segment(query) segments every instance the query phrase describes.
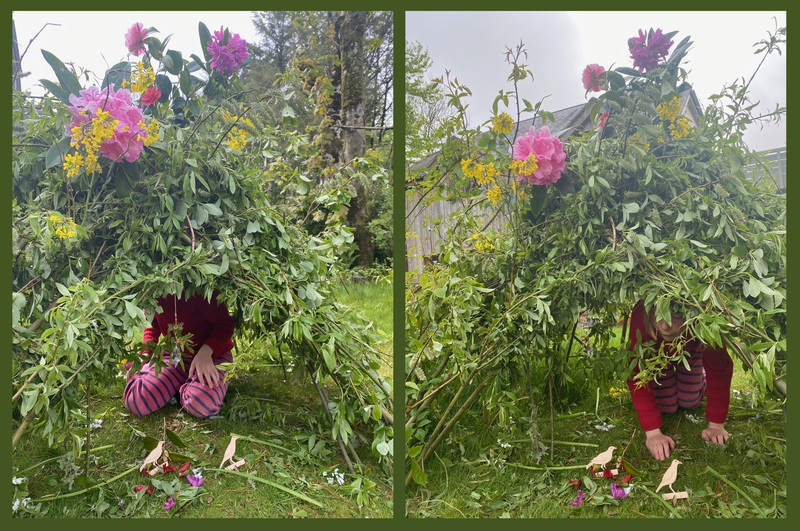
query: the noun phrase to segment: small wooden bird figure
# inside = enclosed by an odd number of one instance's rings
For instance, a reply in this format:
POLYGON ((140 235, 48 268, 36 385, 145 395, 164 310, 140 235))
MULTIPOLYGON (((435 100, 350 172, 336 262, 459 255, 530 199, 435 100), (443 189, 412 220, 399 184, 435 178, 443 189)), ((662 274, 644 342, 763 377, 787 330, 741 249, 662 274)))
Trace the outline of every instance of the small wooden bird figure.
POLYGON ((233 464, 233 458, 236 451, 236 441, 238 440, 238 436, 231 436, 231 440, 224 454, 222 462, 219 468, 222 468, 225 463, 230 460, 233 464))
POLYGON ((675 492, 672 487, 672 483, 676 482, 678 465, 682 463, 676 459, 673 460, 669 467, 662 478, 661 482, 655 492, 658 492, 663 486, 667 485, 674 494, 675 492))
POLYGON ((611 445, 607 450, 601 453, 592 459, 586 467, 587 469, 591 469, 596 464, 601 466, 601 468, 605 468, 605 465, 612 459, 613 451, 617 448, 611 445))
POLYGON ((148 465, 153 465, 162 457, 163 453, 164 441, 159 441, 154 449, 148 454, 140 468, 140 472, 144 472, 148 465))

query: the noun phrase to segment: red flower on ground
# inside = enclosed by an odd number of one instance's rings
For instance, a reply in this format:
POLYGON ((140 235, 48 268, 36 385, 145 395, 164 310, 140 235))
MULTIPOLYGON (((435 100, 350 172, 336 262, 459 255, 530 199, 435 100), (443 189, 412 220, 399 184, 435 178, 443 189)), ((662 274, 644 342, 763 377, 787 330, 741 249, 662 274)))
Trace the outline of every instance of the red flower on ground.
POLYGON ((605 468, 603 472, 603 477, 608 478, 612 478, 612 479, 616 477, 614 473, 610 470, 612 469, 605 468))
POLYGON ((578 479, 579 480, 569 480, 569 484, 574 488, 577 489, 583 485, 583 484, 582 480, 578 479))

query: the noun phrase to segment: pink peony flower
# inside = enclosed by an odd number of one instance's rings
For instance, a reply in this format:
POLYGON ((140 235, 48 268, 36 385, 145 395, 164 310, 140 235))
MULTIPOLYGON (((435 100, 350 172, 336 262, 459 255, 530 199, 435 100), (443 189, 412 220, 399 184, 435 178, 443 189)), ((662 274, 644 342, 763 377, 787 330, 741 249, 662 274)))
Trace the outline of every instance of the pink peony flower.
POLYGON ((583 86, 587 92, 599 92, 601 89, 601 80, 599 79, 599 75, 605 72, 605 68, 596 64, 591 64, 586 66, 583 72, 582 77, 583 86))
POLYGON ((565 161, 566 155, 564 151, 562 142, 556 137, 551 137, 548 127, 544 127, 537 133, 532 125, 530 129, 524 136, 518 138, 515 144, 511 149, 512 159, 517 160, 527 160, 531 152, 535 155, 538 167, 533 173, 518 176, 518 180, 525 180, 531 184, 542 185, 551 185, 558 181, 566 165, 565 161))
POLYGON ((73 105, 68 108, 73 118, 67 128, 70 135, 73 127, 89 124, 96 115, 98 110, 104 110, 113 118, 119 121, 111 138, 105 139, 99 149, 100 154, 115 161, 123 158, 129 162, 137 161, 143 148, 143 140, 147 135, 140 125, 144 123, 144 118, 141 110, 137 105, 132 105, 131 94, 128 90, 122 89, 115 91, 111 85, 101 91, 94 86, 80 92, 80 97, 70 94, 70 101, 73 105))
POLYGON ((224 27, 221 27, 219 31, 215 31, 213 36, 209 41, 207 45, 208 52, 212 55, 212 59, 208 62, 211 68, 223 73, 229 78, 232 74, 234 69, 239 69, 244 61, 248 58, 248 54, 246 46, 246 41, 237 34, 229 34, 228 42, 225 42, 225 34, 224 27))
POLYGON ((163 509, 165 511, 169 510, 175 506, 175 502, 172 495, 170 495, 168 499, 165 503, 163 509))
POLYGON ((125 36, 125 44, 128 50, 136 56, 141 56, 145 51, 145 47, 143 41, 147 36, 147 31, 143 26, 143 24, 137 22, 129 29, 125 36))
POLYGON ((640 28, 638 37, 633 37, 629 39, 628 43, 632 59, 634 60, 634 68, 637 68, 640 73, 651 70, 659 66, 660 62, 665 59, 673 42, 666 37, 660 28, 648 35, 640 28))
POLYGON ((143 93, 140 102, 146 106, 154 105, 162 95, 159 89, 154 86, 149 89, 144 93, 143 93))

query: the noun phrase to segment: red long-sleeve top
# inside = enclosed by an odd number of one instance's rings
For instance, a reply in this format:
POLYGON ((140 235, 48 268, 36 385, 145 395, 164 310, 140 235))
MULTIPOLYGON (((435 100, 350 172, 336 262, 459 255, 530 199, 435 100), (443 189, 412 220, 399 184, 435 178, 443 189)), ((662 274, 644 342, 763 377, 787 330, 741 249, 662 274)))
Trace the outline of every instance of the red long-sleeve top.
MULTIPOLYGON (((714 349, 702 346, 697 339, 685 342, 684 351, 691 355, 701 350, 703 365, 706 375, 706 419, 715 423, 724 423, 728 413, 730 398, 730 390, 734 363, 725 348, 714 349)), ((633 404, 637 412, 643 430, 648 431, 659 428, 664 424, 653 393, 653 382, 648 382, 644 387, 637 389, 633 377, 640 371, 638 363, 627 382, 631 395, 633 404)), ((643 301, 638 301, 631 313, 629 333, 630 344, 629 351, 633 351, 637 343, 637 331, 641 332, 642 342, 652 341, 645 327, 645 315, 643 301)), ((659 337, 656 345, 657 349, 664 340, 659 337)))
MULTIPOLYGON (((223 354, 233 349, 233 333, 235 329, 235 321, 229 314, 227 306, 216 301, 218 294, 215 290, 211 303, 200 295, 194 295, 187 300, 181 297, 177 299, 177 321, 184 324, 180 335, 193 334, 183 353, 193 357, 200 347, 206 344, 211 348, 215 356, 223 354)), ((156 313, 150 327, 145 329, 143 335, 143 341, 158 341, 159 336, 167 334, 169 325, 175 323, 176 298, 174 294, 157 300, 158 304, 162 309, 162 313, 156 313)))

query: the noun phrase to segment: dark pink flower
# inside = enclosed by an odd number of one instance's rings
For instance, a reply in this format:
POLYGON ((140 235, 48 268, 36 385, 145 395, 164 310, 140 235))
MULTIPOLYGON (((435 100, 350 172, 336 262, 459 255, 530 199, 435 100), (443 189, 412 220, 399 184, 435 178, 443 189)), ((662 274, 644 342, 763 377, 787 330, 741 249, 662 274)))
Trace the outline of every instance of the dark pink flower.
POLYGON ((577 496, 576 500, 568 502, 574 506, 578 506, 582 505, 584 499, 584 495, 582 490, 579 490, 577 496))
POLYGON ((239 69, 249 55, 246 46, 246 41, 237 34, 228 34, 227 42, 225 39, 225 31, 223 26, 219 31, 215 31, 213 36, 209 41, 207 45, 208 52, 212 55, 212 59, 208 62, 211 68, 223 73, 229 78, 232 74, 234 69, 239 69))
POLYGON ((601 81, 599 77, 605 70, 605 68, 596 64, 591 64, 586 66, 583 72, 582 77, 583 86, 587 92, 599 92, 601 89, 601 81))
POLYGON ((174 507, 175 503, 175 502, 172 495, 170 495, 168 499, 165 503, 163 509, 165 511, 169 510, 174 507))
POLYGON ((569 480, 569 484, 576 489, 577 489, 583 485, 583 484, 582 480, 578 479, 579 480, 569 480))
POLYGON ((190 484, 195 487, 200 487, 203 483, 205 478, 201 477, 196 477, 189 474, 187 478, 190 484))
POLYGON ((623 488, 619 487, 616 483, 612 483, 611 488, 613 498, 617 499, 621 499, 627 497, 627 494, 623 488))
POLYGON ((674 42, 666 37, 660 28, 653 32, 652 28, 647 35, 640 28, 638 37, 633 37, 629 39, 628 43, 632 59, 634 60, 634 68, 637 68, 640 73, 654 69, 665 59, 668 54, 670 48, 674 42))
POLYGON ((531 184, 542 185, 551 185, 558 181, 566 165, 565 161, 566 155, 564 151, 562 142, 556 137, 551 137, 548 127, 544 127, 537 133, 532 125, 530 129, 524 136, 518 138, 511 150, 512 160, 528 160, 529 155, 534 153, 538 168, 532 173, 518 176, 518 179, 525 180, 531 184))
POLYGON ((606 112, 602 114, 600 118, 599 127, 602 129, 604 126, 605 120, 608 118, 609 114, 610 113, 606 112))
POLYGON ((162 95, 160 91, 157 87, 153 86, 141 95, 141 100, 140 100, 143 105, 148 106, 155 104, 159 99, 162 95))
POLYGON ((147 37, 147 31, 143 26, 143 24, 137 22, 129 29, 125 36, 125 44, 130 53, 138 57, 142 55, 145 51, 143 40, 147 37))
POLYGON ((603 477, 612 479, 616 477, 614 473, 610 470, 612 469, 605 468, 603 472, 603 477))
POLYGON ((145 485, 141 485, 134 487, 134 491, 137 492, 141 491, 142 490, 147 486, 145 485))
POLYGON ((622 483, 628 483, 632 478, 632 474, 628 474, 622 481, 622 483))

